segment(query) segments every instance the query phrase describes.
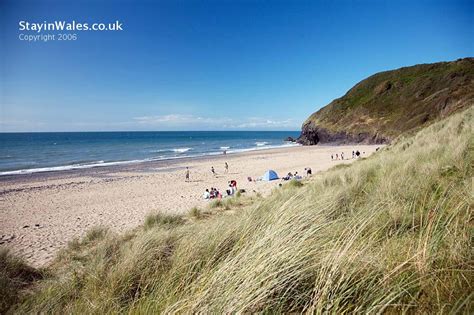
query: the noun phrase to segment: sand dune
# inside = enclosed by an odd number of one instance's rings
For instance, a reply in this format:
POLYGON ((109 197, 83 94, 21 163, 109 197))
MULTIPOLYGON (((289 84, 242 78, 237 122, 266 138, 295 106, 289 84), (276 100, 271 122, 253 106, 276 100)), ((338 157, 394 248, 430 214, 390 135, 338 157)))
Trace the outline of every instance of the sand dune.
POLYGON ((35 266, 43 266, 52 260, 57 251, 74 238, 83 236, 88 229, 95 226, 106 226, 118 232, 133 228, 143 223, 146 214, 155 212, 184 213, 194 206, 205 207, 209 203, 200 197, 206 188, 216 187, 224 191, 228 181, 234 178, 238 183, 238 187, 246 190, 248 194, 259 193, 267 195, 280 181, 249 183, 247 177, 259 177, 268 169, 273 169, 281 176, 291 171, 303 174, 305 167, 311 167, 314 173, 326 169, 339 163, 349 163, 354 160, 331 161, 330 154, 345 152, 345 158, 351 158, 351 151, 357 149, 367 156, 375 150, 377 146, 362 145, 360 146, 330 146, 296 147, 266 150, 216 157, 146 163, 139 165, 44 174, 26 175, 0 178, 1 187, 0 194, 0 247, 10 247, 13 253, 20 255, 35 266), (185 182, 184 176, 186 166, 190 169, 190 182, 185 182), (229 173, 224 173, 224 161, 229 162, 229 173), (209 171, 212 165, 216 169, 217 177, 209 171))

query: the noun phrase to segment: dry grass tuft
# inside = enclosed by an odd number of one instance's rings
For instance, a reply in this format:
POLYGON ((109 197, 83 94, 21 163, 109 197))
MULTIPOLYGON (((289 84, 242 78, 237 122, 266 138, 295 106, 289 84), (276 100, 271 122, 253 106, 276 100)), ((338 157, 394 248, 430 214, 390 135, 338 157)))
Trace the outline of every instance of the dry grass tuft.
POLYGON ((145 222, 144 225, 145 229, 149 229, 154 227, 158 227, 171 228, 184 224, 184 218, 180 215, 168 214, 159 213, 155 214, 150 214, 145 218, 145 222))

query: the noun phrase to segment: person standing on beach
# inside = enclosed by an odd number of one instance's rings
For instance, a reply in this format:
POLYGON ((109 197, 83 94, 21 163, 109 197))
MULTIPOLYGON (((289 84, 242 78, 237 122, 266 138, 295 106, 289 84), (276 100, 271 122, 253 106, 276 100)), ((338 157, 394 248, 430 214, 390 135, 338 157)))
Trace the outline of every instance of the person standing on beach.
POLYGON ((211 171, 214 176, 216 176, 216 174, 215 170, 213 166, 211 166, 211 171))
POLYGON ((344 152, 342 152, 341 155, 341 160, 344 160, 344 152))
POLYGON ((187 182, 189 182, 190 176, 190 172, 188 167, 186 167, 185 180, 187 182))
POLYGON ((228 169, 229 167, 227 162, 225 162, 225 173, 228 173, 228 169))
POLYGON ((334 160, 333 155, 332 153, 331 156, 331 160, 334 160))
POLYGON ((355 157, 355 153, 356 152, 352 151, 352 159, 356 158, 355 157))
POLYGON ((339 158, 337 152, 336 155, 336 160, 340 159, 339 158))

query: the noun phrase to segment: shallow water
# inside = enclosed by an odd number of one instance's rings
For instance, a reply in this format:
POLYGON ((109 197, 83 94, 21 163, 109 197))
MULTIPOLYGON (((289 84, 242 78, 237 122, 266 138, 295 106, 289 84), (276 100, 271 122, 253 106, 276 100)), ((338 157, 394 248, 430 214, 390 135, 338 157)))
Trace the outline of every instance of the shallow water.
POLYGON ((23 174, 50 171, 56 171, 114 165, 140 163, 146 161, 175 159, 199 156, 223 154, 224 150, 229 154, 248 151, 296 145, 283 140, 289 136, 296 138, 300 133, 296 131, 242 131, 216 132, 202 131, 200 132, 84 132, 62 133, 0 133, 0 175, 23 174))

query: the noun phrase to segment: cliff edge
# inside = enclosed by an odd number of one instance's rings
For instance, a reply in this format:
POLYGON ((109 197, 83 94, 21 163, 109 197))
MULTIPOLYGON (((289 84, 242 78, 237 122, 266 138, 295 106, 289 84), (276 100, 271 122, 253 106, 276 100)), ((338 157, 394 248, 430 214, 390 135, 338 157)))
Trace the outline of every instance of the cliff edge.
POLYGON ((474 101, 474 58, 465 58, 450 62, 442 62, 430 64, 422 64, 378 73, 367 78, 357 84, 342 97, 334 100, 329 104, 311 115, 303 124, 301 134, 297 142, 306 145, 312 145, 320 143, 362 143, 379 144, 388 143, 401 134, 408 131, 416 130, 432 122, 472 105, 474 101))

